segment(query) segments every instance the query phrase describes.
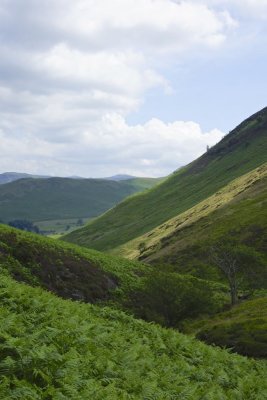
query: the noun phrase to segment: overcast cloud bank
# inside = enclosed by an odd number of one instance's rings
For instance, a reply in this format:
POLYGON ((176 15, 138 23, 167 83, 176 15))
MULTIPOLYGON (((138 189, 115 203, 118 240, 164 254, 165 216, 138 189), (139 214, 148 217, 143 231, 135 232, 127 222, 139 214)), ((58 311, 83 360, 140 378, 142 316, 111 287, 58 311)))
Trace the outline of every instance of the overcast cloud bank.
POLYGON ((238 11, 255 17, 266 18, 267 1, 220 0, 208 1, 136 0, 75 0, 48 0, 44 2, 11 0, 3 0, 0 5, 0 140, 1 150, 0 171, 13 170, 40 174, 102 176, 120 173, 139 175, 162 176, 185 164, 205 151, 207 145, 212 145, 219 141, 223 134, 218 128, 204 133, 196 122, 186 121, 163 122, 155 117, 143 124, 127 125, 127 116, 141 107, 145 94, 153 88, 160 88, 163 96, 172 96, 172 83, 165 71, 168 64, 177 63, 189 54, 218 52, 239 29, 238 11))

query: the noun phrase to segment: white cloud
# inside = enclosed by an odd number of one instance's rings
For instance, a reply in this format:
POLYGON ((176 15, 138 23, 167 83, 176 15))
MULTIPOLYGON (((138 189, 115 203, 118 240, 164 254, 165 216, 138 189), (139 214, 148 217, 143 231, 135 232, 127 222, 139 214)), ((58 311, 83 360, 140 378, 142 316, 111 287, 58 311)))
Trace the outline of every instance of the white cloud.
POLYGON ((170 0, 115 0, 111 2, 104 0, 85 0, 81 0, 70 4, 69 10, 61 19, 60 25, 63 31, 68 26, 76 34, 86 38, 90 47, 94 48, 96 43, 98 47, 118 48, 128 46, 140 48, 149 48, 157 52, 169 50, 180 50, 189 45, 202 43, 209 45, 212 37, 224 36, 224 29, 228 23, 222 16, 209 9, 205 4, 194 4, 189 1, 184 1, 177 3, 170 0))
POLYGON ((231 30, 236 27, 236 22, 227 10, 216 10, 206 2, 162 0, 47 0, 41 3, 34 0, 5 0, 0 3, 0 106, 1 152, 0 169, 13 169, 64 174, 107 175, 111 164, 114 173, 122 171, 147 175, 162 175, 193 158, 204 150, 206 145, 218 140, 220 132, 203 133, 198 125, 191 122, 178 122, 166 124, 156 119, 142 125, 130 126, 125 122, 127 115, 141 107, 145 93, 152 88, 161 87, 166 94, 171 93, 171 84, 164 75, 164 70, 175 57, 176 63, 186 53, 213 51, 225 42, 231 30), (10 161, 15 154, 17 159, 10 161))
POLYGON ((115 53, 109 52, 86 53, 69 47, 64 43, 60 43, 46 53, 38 54, 34 57, 34 62, 36 69, 53 79, 59 81, 67 82, 66 86, 72 84, 72 86, 82 84, 85 90, 93 88, 113 93, 122 93, 135 96, 156 85, 167 85, 166 80, 154 71, 145 67, 144 57, 130 51, 118 52, 115 53))
POLYGON ((0 168, 6 170, 11 157, 16 156, 12 163, 14 169, 28 172, 58 174, 64 175, 81 174, 85 176, 106 176, 121 172, 134 174, 142 176, 161 176, 169 173, 178 167, 187 163, 204 152, 207 145, 213 145, 221 139, 223 133, 218 130, 213 130, 209 132, 203 132, 198 124, 191 122, 178 121, 166 124, 157 119, 153 119, 142 125, 129 126, 123 117, 117 114, 106 114, 101 120, 90 124, 87 129, 78 134, 72 131, 73 141, 55 142, 46 140, 28 135, 22 137, 12 137, 3 131, 0 133, 1 145, 1 150, 4 155, 0 161, 0 168))
POLYGON ((246 14, 249 18, 253 17, 257 19, 267 19, 267 0, 234 0, 235 5, 236 5, 241 13, 246 13, 246 14))
MULTIPOLYGON (((215 6, 221 6, 229 9, 238 12, 239 16, 245 16, 250 19, 254 18, 259 19, 267 19, 267 0, 205 0, 203 1, 206 5, 215 6)), ((199 3, 199 0, 192 0, 198 3, 199 3)))

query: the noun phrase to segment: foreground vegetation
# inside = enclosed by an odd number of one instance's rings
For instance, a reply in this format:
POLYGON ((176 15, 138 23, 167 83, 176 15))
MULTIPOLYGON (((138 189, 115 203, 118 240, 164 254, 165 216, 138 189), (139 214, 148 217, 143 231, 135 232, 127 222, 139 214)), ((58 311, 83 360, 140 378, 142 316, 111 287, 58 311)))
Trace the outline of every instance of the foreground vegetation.
MULTIPOLYGON (((96 251, 83 248, 30 233, 14 229, 0 224, 0 262, 8 274, 18 281, 23 281, 32 286, 38 286, 53 292, 65 299, 72 299, 88 303, 96 303, 102 306, 108 305, 114 308, 127 311, 139 318, 149 321, 155 321, 163 326, 183 329, 185 320, 198 318, 204 315, 214 317, 229 305, 229 292, 226 284, 197 278, 190 275, 179 275, 172 266, 158 265, 153 267, 121 258, 100 253, 96 251)), ((258 341, 256 326, 254 326, 255 342, 258 341)), ((257 356, 258 352, 249 351, 249 355, 257 356)), ((263 284, 262 278, 259 285, 263 284)))
POLYGON ((209 346, 171 330, 167 330, 129 317, 116 310, 62 300, 38 288, 34 288, 14 282, 10 277, 1 275, 0 286, 1 309, 0 316, 0 356, 0 398, 31 400, 35 399, 72 400, 92 399, 96 400, 143 399, 188 399, 193 400, 230 399, 265 400, 267 395, 266 365, 209 346))

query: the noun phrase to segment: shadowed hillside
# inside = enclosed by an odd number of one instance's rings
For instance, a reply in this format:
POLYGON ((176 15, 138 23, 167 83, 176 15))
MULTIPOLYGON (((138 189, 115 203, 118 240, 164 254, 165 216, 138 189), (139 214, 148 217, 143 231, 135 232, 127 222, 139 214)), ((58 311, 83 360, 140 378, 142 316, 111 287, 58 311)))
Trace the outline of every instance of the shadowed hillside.
POLYGON ((105 301, 117 295, 116 291, 123 293, 129 285, 134 284, 144 269, 141 263, 133 262, 113 256, 107 256, 96 251, 85 249, 52 239, 46 238, 42 236, 19 230, 0 224, 0 263, 2 262, 9 273, 16 280, 43 287, 63 297, 93 303, 101 301, 105 301))

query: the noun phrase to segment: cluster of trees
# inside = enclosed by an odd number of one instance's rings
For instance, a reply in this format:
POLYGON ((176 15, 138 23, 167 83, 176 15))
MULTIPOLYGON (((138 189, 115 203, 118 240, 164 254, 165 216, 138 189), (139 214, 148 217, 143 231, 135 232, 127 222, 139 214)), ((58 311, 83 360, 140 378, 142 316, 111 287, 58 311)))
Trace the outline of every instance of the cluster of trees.
POLYGON ((39 233, 40 233, 38 226, 34 225, 31 221, 25 220, 11 220, 13 221, 9 221, 8 225, 15 228, 30 232, 39 233))
POLYGON ((150 321, 154 321, 168 327, 178 327, 180 322, 188 318, 193 318, 205 313, 210 313, 215 310, 216 306, 212 289, 209 285, 207 281, 202 280, 189 275, 181 275, 174 272, 162 271, 156 267, 145 276, 142 285, 138 288, 132 289, 128 294, 126 302, 126 306, 132 310, 137 317, 150 321))

